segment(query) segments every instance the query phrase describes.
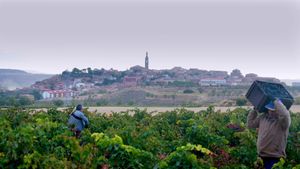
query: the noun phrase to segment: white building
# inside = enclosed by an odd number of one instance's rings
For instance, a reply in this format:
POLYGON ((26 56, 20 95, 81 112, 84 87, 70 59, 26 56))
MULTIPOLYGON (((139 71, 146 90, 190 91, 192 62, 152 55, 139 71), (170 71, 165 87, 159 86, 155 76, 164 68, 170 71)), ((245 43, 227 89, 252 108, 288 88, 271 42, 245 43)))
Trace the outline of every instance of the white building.
POLYGON ((65 98, 72 97, 74 96, 74 92, 70 90, 46 90, 42 92, 42 95, 43 99, 47 99, 60 98, 65 98))
POLYGON ((46 99, 51 98, 51 94, 50 93, 52 92, 48 91, 43 91, 42 94, 43 99, 46 99))
POLYGON ((75 86, 77 88, 84 88, 85 87, 85 83, 79 82, 81 83, 76 83, 75 86))

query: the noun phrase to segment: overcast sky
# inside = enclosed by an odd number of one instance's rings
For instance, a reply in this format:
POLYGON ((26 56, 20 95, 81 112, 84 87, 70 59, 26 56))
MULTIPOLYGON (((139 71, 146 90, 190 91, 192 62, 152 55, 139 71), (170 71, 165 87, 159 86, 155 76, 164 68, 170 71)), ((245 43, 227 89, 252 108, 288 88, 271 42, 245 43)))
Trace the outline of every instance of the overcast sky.
POLYGON ((0 0, 0 68, 13 68, 48 73, 59 73, 67 69, 88 67, 125 70, 134 65, 144 65, 145 52, 149 51, 150 63, 150 68, 157 69, 171 68, 175 66, 213 70, 224 70, 229 72, 235 68, 240 69, 243 74, 252 72, 262 76, 268 76, 280 78, 300 79, 300 3, 295 0, 135 0, 7 0, 0 0))

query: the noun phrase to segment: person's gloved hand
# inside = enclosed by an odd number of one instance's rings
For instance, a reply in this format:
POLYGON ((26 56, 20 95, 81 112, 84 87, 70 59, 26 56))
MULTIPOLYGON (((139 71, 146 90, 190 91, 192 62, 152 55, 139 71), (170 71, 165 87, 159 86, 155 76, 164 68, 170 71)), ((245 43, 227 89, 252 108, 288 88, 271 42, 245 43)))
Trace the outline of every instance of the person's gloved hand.
POLYGON ((276 104, 278 104, 285 105, 283 103, 279 98, 275 97, 273 102, 276 108, 276 104))
POLYGON ((274 102, 276 101, 277 102, 283 104, 281 100, 282 99, 276 98, 274 102))

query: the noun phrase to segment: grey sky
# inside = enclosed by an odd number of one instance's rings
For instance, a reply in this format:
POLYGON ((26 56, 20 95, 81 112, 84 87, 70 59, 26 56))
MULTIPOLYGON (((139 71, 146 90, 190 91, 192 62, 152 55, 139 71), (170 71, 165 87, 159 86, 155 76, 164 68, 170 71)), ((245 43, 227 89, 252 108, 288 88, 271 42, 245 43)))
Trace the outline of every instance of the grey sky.
POLYGON ((110 68, 125 70, 131 66, 144 64, 145 51, 149 51, 150 61, 150 68, 158 69, 169 68, 176 66, 213 70, 223 70, 230 71, 235 68, 240 68, 243 74, 253 72, 263 76, 269 76, 283 78, 300 79, 300 3, 295 0, 209 0, 141 0, 137 1, 121 0, 59 0, 0 0, 0 68, 14 68, 49 73, 59 73, 66 69, 71 69, 75 67, 110 68))

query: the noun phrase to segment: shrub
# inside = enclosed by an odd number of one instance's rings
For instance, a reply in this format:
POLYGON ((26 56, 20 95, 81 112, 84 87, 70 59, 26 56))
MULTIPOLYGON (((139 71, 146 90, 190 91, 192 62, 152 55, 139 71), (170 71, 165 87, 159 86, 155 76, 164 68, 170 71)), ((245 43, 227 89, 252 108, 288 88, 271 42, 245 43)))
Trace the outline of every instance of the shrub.
POLYGON ((60 107, 64 105, 64 101, 60 100, 54 100, 53 103, 55 106, 60 107))
POLYGON ((244 98, 240 98, 236 99, 236 105, 239 106, 245 106, 247 102, 248 101, 244 98))
POLYGON ((190 89, 185 89, 183 92, 183 93, 188 94, 194 93, 194 91, 190 89))

